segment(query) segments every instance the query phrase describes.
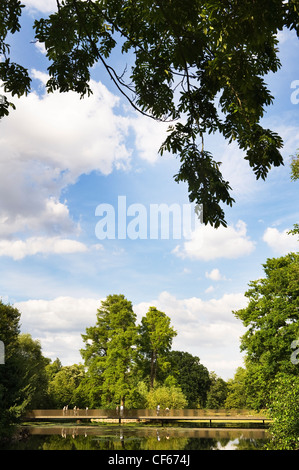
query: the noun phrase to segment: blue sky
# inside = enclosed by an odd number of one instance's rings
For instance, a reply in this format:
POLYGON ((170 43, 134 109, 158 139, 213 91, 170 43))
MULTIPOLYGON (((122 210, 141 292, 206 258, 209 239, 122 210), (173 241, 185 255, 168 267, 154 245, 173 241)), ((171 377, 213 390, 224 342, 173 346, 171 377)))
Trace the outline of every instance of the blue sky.
MULTIPOLYGON (((108 294, 123 294, 133 303, 138 322, 152 304, 169 315, 178 334, 173 343, 173 349, 187 351, 199 357, 203 365, 225 379, 233 377, 236 368, 243 365, 239 339, 245 330, 231 312, 246 306, 245 292, 249 282, 263 276, 262 264, 269 258, 299 250, 297 239, 285 233, 299 220, 298 194, 299 186, 290 179, 290 157, 299 147, 298 113, 299 109, 299 69, 298 62, 299 44, 295 35, 287 31, 279 34, 282 69, 267 80, 275 101, 264 117, 263 124, 281 135, 284 140, 285 167, 272 169, 266 181, 256 181, 240 150, 216 135, 205 139, 206 147, 222 165, 223 176, 230 181, 236 202, 232 208, 225 208, 228 227, 217 230, 199 225, 188 239, 121 239, 97 239, 95 228, 100 219, 95 210, 100 204, 109 204, 117 213, 119 196, 126 196, 127 207, 139 203, 148 213, 152 204, 189 204, 187 186, 174 182, 173 175, 178 171, 179 163, 173 155, 158 156, 158 150, 168 127, 142 117, 133 111, 118 93, 99 65, 92 69, 92 96, 83 100, 73 93, 46 95, 44 85, 47 79, 47 61, 41 46, 30 43, 34 36, 31 26, 34 19, 55 9, 56 1, 27 0, 23 16, 23 29, 10 40, 13 59, 27 67, 33 80, 33 90, 29 96, 13 100, 18 108, 1 122, 0 133, 1 152, 0 161, 0 295, 4 301, 15 305, 21 312, 22 331, 41 341, 44 355, 53 359, 59 357, 64 365, 80 362, 81 334, 96 322, 96 309, 108 294)), ((114 64, 122 69, 125 63, 124 57, 114 56, 114 64)), ((128 224, 134 218, 127 217, 128 224)))

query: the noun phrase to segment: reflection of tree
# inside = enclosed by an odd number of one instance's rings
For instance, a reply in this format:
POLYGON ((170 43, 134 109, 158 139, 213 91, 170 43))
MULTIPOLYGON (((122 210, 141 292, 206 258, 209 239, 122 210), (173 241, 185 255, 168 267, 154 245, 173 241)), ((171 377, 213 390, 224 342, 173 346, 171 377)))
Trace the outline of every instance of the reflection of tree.
POLYGON ((261 439, 254 439, 252 438, 248 439, 240 438, 238 443, 236 445, 236 450, 262 450, 267 442, 267 440, 261 439))
POLYGON ((172 437, 168 438, 168 435, 160 433, 162 434, 154 436, 147 437, 145 441, 142 442, 142 450, 184 450, 187 444, 189 439, 187 438, 176 437, 172 437))
POLYGON ((213 450, 217 449, 217 439, 213 438, 188 438, 188 442, 186 446, 185 445, 184 450, 213 450))
MULTIPOLYGON (((178 433, 172 428, 118 428, 120 427, 110 428, 100 427, 97 433, 88 435, 86 431, 80 429, 80 427, 69 427, 65 426, 62 431, 61 427, 57 434, 47 435, 32 435, 24 441, 16 442, 13 449, 24 450, 28 449, 33 450, 109 450, 113 451, 130 450, 185 450, 214 450, 227 447, 233 441, 227 438, 192 437, 188 436, 188 429, 182 429, 178 433)), ((234 442, 234 449, 239 450, 255 450, 262 449, 267 440, 249 438, 251 439, 240 438, 234 442)))

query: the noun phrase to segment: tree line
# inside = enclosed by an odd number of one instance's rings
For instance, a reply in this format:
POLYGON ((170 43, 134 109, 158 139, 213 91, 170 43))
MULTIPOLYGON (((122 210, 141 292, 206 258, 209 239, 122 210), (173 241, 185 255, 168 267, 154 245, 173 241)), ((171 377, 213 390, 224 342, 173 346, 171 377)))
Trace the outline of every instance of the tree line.
POLYGON ((82 363, 63 366, 59 358, 53 361, 43 355, 40 341, 32 338, 30 334, 20 334, 20 323, 21 313, 15 308, 0 301, 0 338, 5 345, 5 363, 0 369, 1 420, 5 423, 4 417, 21 415, 24 410, 38 408, 61 408, 65 405, 94 408, 113 408, 121 404, 129 408, 153 408, 159 403, 161 407, 170 408, 218 407, 223 406, 226 396, 227 385, 225 381, 202 365, 199 358, 187 352, 171 350, 172 340, 177 334, 168 316, 154 307, 150 307, 140 324, 136 325, 136 315, 133 310, 132 303, 126 299, 124 295, 109 295, 102 303, 97 312, 96 325, 87 328, 82 336, 85 347, 81 349, 82 363))
POLYGON ((266 277, 251 282, 245 295, 248 299, 248 306, 232 313, 246 326, 246 332, 241 339, 240 349, 245 352, 244 367, 238 368, 233 378, 226 381, 200 363, 200 359, 187 352, 172 350, 172 340, 177 335, 168 316, 154 307, 150 307, 138 326, 132 304, 124 295, 108 295, 97 310, 96 325, 87 328, 82 335, 84 346, 81 350, 82 363, 64 367, 58 358, 53 361, 43 355, 40 342, 27 334, 20 334, 20 312, 15 308, 0 301, 0 339, 5 345, 5 364, 0 366, 0 432, 7 432, 10 423, 20 417, 26 409, 43 408, 63 408, 66 404, 70 407, 113 408, 121 404, 128 408, 154 408, 159 404, 161 408, 244 408, 267 411, 275 418, 273 428, 283 448, 297 448, 299 433, 299 266, 299 254, 290 253, 284 257, 268 259, 263 266, 266 277))

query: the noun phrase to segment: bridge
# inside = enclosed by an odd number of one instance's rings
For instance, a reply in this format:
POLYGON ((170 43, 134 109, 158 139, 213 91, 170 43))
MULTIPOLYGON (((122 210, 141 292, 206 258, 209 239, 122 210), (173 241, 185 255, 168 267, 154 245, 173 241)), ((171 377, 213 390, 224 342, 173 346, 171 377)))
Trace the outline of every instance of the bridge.
POLYGON ((239 421, 242 422, 258 422, 264 424, 272 420, 266 414, 257 413, 251 410, 212 409, 167 409, 163 410, 139 409, 112 410, 106 409, 85 409, 73 408, 75 409, 49 410, 35 410, 27 411, 23 418, 29 420, 58 420, 62 421, 81 420, 111 420, 121 422, 133 420, 138 421, 162 421, 160 422, 169 421, 187 420, 208 421, 212 425, 212 421, 231 422, 239 421))

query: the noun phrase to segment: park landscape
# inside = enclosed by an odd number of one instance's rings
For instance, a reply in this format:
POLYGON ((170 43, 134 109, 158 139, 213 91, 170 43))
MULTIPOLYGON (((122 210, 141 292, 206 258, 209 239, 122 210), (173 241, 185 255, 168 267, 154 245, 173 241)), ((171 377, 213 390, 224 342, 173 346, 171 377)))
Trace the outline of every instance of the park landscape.
MULTIPOLYGON (((0 449, 28 442, 29 417, 36 410, 59 411, 64 431, 45 444, 37 436, 44 422, 34 424, 36 448, 54 447, 69 434, 68 446, 77 435, 102 427, 109 433, 117 432, 118 445, 124 449, 124 432, 134 433, 132 424, 119 421, 119 408, 132 417, 137 410, 149 410, 158 422, 135 422, 143 433, 153 431, 145 447, 156 449, 157 442, 167 446, 171 432, 176 440, 187 423, 168 423, 164 431, 156 428, 160 420, 181 412, 181 416, 241 416, 266 417, 267 441, 260 448, 267 450, 298 450, 299 434, 299 266, 298 181, 299 177, 298 102, 298 51, 299 19, 296 0, 248 2, 230 1, 102 1, 56 0, 44 2, 10 0, 0 4, 0 116, 1 120, 0 259, 0 449), (198 226, 185 228, 180 209, 191 205, 199 219, 198 226), (87 412, 96 411, 117 420, 110 430, 106 421, 91 422, 87 412), (163 205, 168 218, 147 220, 148 208, 158 210, 163 205), (72 429, 64 422, 66 407, 79 422, 72 429), (90 427, 83 430, 83 414, 90 427)), ((191 441, 175 442, 178 448, 187 448, 191 441)), ((203 418, 195 425, 203 432, 203 418)), ((76 441, 84 449, 83 438, 76 441)))

